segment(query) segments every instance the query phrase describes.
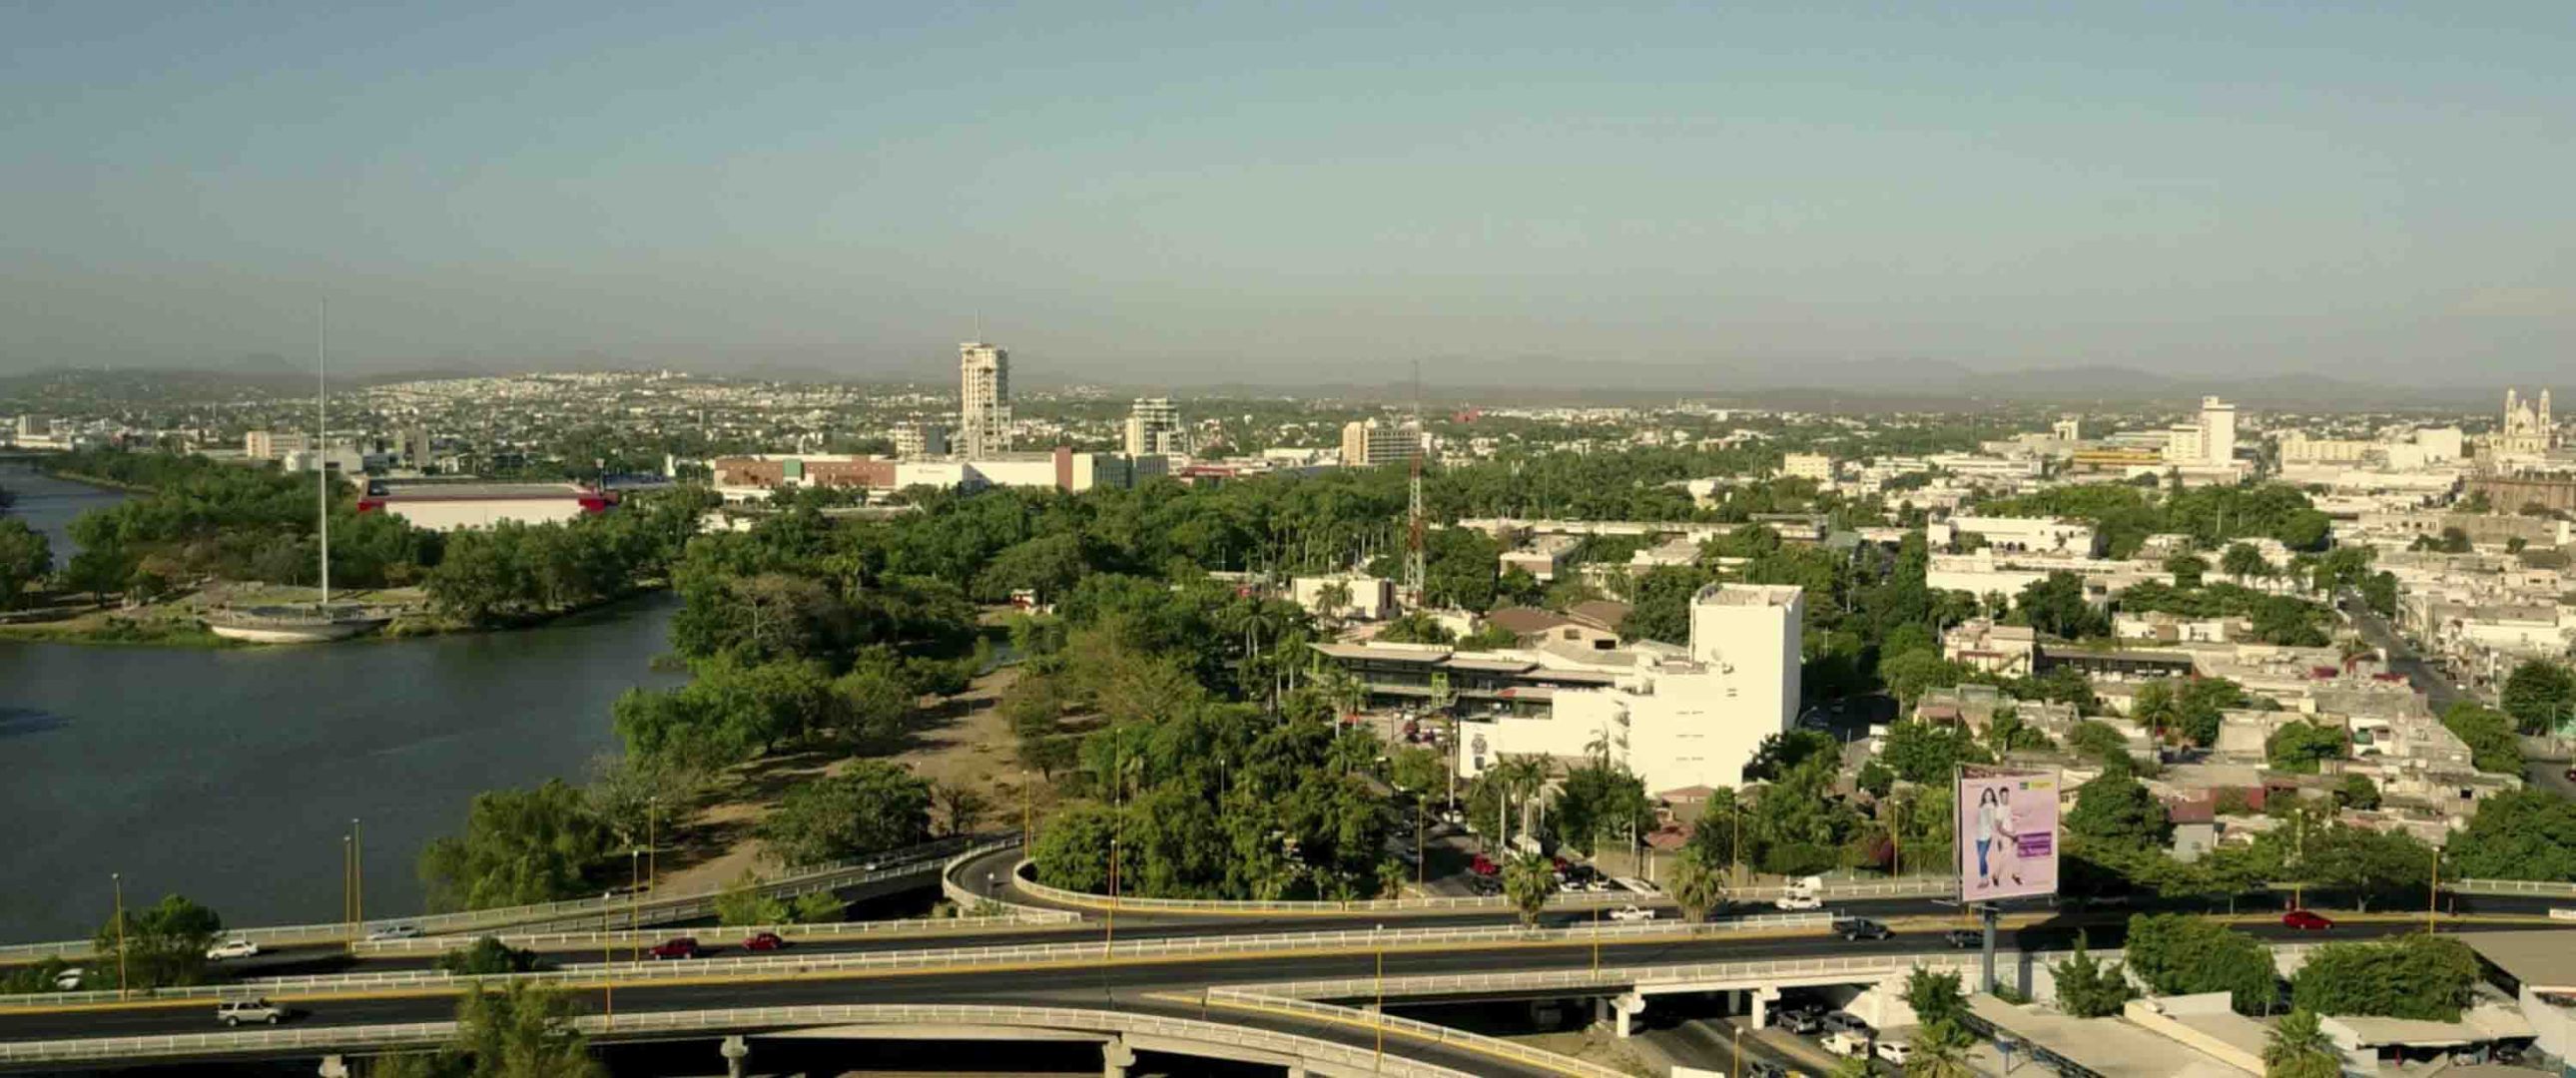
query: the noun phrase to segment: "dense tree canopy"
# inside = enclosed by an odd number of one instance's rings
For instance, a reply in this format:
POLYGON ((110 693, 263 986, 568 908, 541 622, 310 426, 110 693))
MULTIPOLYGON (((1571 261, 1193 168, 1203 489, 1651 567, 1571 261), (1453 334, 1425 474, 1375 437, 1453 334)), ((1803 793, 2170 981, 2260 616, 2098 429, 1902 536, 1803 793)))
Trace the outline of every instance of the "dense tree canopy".
POLYGON ((2408 934, 2382 940, 2327 943, 2310 954, 2292 981, 2295 1006, 2322 1015, 2391 1017, 2446 1022, 2458 1021, 2478 975, 2478 961, 2469 947, 2451 936, 2408 934))
POLYGON ((474 797, 463 835, 434 839, 420 855, 420 871, 434 909, 476 909, 547 902, 597 893, 594 876, 617 850, 612 830, 591 808, 578 790, 556 780, 533 789, 487 791, 474 797))
POLYGON ((2261 941, 2206 918, 2179 914, 2132 915, 2129 923, 2125 955, 2128 966, 2157 995, 2171 995, 2221 991, 2230 992, 2232 1008, 2241 1014, 2264 1014, 2277 998, 2279 977, 2271 952, 2261 941))
POLYGON ((879 760, 859 760, 840 775, 814 780, 793 787, 759 827, 767 855, 791 867, 855 858, 921 843, 929 837, 931 796, 929 783, 893 764, 879 760))

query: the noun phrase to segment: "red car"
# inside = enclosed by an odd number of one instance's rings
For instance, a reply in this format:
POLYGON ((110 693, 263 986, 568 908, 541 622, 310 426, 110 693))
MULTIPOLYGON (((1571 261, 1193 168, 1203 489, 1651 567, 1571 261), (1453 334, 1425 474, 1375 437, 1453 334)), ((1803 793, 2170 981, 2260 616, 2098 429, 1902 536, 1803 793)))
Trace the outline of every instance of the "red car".
POLYGON ((763 931, 747 937, 743 942, 744 950, 755 952, 782 951, 788 943, 776 933, 763 931))
POLYGON ((1499 874, 1499 867, 1486 855, 1481 853, 1474 856, 1470 868, 1473 873, 1480 876, 1494 876, 1499 874))
POLYGON ((650 952, 655 959, 692 959, 700 956, 702 952, 698 942, 692 937, 678 937, 666 941, 651 948, 650 952))
POLYGON ((2298 930, 2324 930, 2333 928, 2333 920, 2307 909, 2293 909, 2285 913, 2282 918, 2282 923, 2285 927, 2298 930))

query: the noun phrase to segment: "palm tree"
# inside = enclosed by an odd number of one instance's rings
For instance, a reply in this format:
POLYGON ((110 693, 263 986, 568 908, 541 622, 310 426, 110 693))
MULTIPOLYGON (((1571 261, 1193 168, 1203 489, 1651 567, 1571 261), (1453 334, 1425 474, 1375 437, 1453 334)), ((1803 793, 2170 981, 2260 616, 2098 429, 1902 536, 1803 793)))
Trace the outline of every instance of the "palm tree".
POLYGON ((1318 587, 1316 594, 1316 604, 1326 620, 1339 624, 1341 612, 1350 606, 1353 592, 1347 583, 1336 580, 1318 587))
POLYGON ((2295 1009, 2275 1023, 2263 1053, 2266 1078, 2339 1078, 2342 1072, 2340 1053, 2322 1030, 2317 1015, 2305 1009, 2295 1009))
POLYGON ((1724 903, 1726 894, 1724 868, 1710 863, 1698 847, 1685 847, 1676 858, 1669 878, 1669 890, 1685 921, 1698 921, 1724 903))
POLYGON ((1952 1020, 1938 1020, 1921 1027, 1911 1045, 1911 1051, 1904 1068, 1905 1075, 1926 1078, 1974 1078, 1975 1073, 1967 1059, 1974 1040, 1952 1020))
POLYGON ((1524 926, 1534 926, 1548 899, 1556 887, 1553 864, 1546 858, 1534 853, 1513 856, 1503 867, 1502 882, 1504 893, 1515 908, 1524 926))
MULTIPOLYGON (((1548 775, 1549 765, 1544 757, 1534 754, 1502 755, 1486 773, 1495 781, 1505 803, 1517 801, 1524 805, 1543 788, 1548 775)), ((1508 848, 1514 828, 1512 819, 1506 810, 1497 841, 1508 848)))

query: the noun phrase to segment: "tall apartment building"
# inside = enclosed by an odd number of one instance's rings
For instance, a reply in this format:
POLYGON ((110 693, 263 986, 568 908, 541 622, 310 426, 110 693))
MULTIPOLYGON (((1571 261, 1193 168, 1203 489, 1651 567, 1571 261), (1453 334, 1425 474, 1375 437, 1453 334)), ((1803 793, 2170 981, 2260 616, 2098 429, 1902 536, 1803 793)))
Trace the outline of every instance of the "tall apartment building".
POLYGON ((1130 457, 1153 455, 1180 455, 1186 452, 1178 409, 1170 398, 1136 398, 1125 423, 1124 451, 1130 457))
POLYGON ((290 454, 309 452, 313 447, 311 437, 303 432, 273 432, 265 430, 255 430, 246 433, 244 441, 245 456, 255 460, 278 460, 290 454))
POLYGON ((951 451, 948 427, 940 424, 915 421, 898 422, 892 429, 891 438, 897 458, 904 460, 917 460, 948 455, 951 451))
POLYGON ((1423 453, 1420 429, 1409 423, 1396 423, 1373 418, 1346 424, 1342 434, 1342 464, 1353 467, 1374 467, 1409 460, 1423 453))
POLYGON ((426 425, 414 423, 403 426, 399 436, 399 456, 404 465, 413 468, 424 468, 431 463, 433 455, 433 442, 426 425))
POLYGON ((2164 463, 2177 466, 2227 467, 2233 463, 2235 456, 2237 421, 2236 405, 2214 396, 2205 396, 2202 401, 2198 423, 2172 426, 2163 454, 2164 463))
POLYGON ((1011 420, 1008 353, 1001 347, 980 342, 969 342, 960 344, 961 397, 958 449, 968 460, 982 460, 1008 451, 1011 420))

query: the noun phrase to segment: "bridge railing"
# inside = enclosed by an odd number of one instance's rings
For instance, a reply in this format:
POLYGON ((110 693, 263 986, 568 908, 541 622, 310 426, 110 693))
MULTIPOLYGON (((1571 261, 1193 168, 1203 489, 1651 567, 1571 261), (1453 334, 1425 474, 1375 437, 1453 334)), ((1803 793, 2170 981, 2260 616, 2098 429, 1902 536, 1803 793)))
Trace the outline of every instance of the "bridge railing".
POLYGON ((1462 1049, 1549 1072, 1588 1078, 1627 1078, 1627 1072, 1522 1044, 1403 1017, 1304 1000, 1278 997, 1253 990, 1214 987, 1203 995, 1208 1006, 1285 1015, 1349 1027, 1384 1030, 1394 1035, 1462 1049))
POLYGON ((2501 896, 2532 896, 2576 900, 2576 883, 2560 881, 2537 881, 2462 879, 2444 882, 2443 888, 2457 894, 2501 896))
MULTIPOLYGON (((1186 899, 1104 895, 1053 887, 1033 879, 1024 860, 1015 869, 1017 887, 1033 896, 1060 904, 1137 913, 1260 914, 1342 914, 1483 911, 1508 912, 1514 908, 1509 898, 1497 896, 1432 896, 1408 898, 1331 901, 1186 899)), ((1827 885, 1816 891, 1826 901, 1956 895, 1959 881, 1946 876, 1903 879, 1827 885)), ((1549 909, 1613 908, 1630 904, 1658 904, 1667 898, 1662 893, 1557 891, 1548 898, 1549 909)), ((1729 898, 1740 901, 1769 901, 1789 894, 1787 887, 1771 886, 1730 890, 1729 898)))
MULTIPOLYGON (((634 896, 607 896, 483 910, 372 919, 357 925, 358 935, 407 924, 430 936, 476 933, 494 928, 558 922, 576 918, 613 922, 635 914, 656 919, 683 919, 710 913, 722 886, 644 897, 639 903, 634 896)), ((951 838, 869 858, 801 868, 762 885, 763 894, 782 898, 919 875, 944 867, 948 856, 971 845, 969 838, 951 838)), ((347 921, 323 924, 253 927, 229 930, 224 935, 270 946, 336 942, 351 939, 352 927, 347 921)), ((54 958, 84 958, 96 952, 92 939, 0 946, 0 962, 26 962, 54 958)), ((1016 845, 1015 838, 988 844, 994 851, 1016 845)))
MULTIPOLYGON (((684 935, 710 946, 738 944, 754 935, 772 932, 791 944, 807 940, 844 940, 853 938, 960 935, 1055 928, 1081 923, 1078 915, 1056 910, 1049 914, 1011 914, 911 920, 693 928, 552 932, 503 932, 490 935, 505 945, 530 949, 567 951, 585 947, 651 946, 684 935)), ((444 953, 460 946, 456 937, 425 937, 404 940, 372 941, 355 944, 350 950, 359 957, 386 957, 444 953)))
MULTIPOLYGON (((231 984, 172 987, 133 993, 136 998, 163 1000, 275 997, 353 990, 457 990, 516 981, 571 987, 671 979, 781 976, 1014 965, 1036 965, 1208 957, 1249 957, 1290 951, 1436 948, 1487 942, 1617 943, 1711 938, 1748 931, 1826 928, 1832 919, 1824 914, 1795 914, 1695 923, 1666 921, 1539 929, 1510 926, 1433 927, 1092 941, 903 951, 797 954, 793 952, 690 960, 588 963, 554 970, 512 974, 458 975, 421 969, 250 980, 231 984)), ((118 1000, 113 990, 0 996, 0 1014, 11 1008, 118 1000)))
MULTIPOLYGON (((1411 1059, 1397 1051, 1378 1058, 1374 1049, 1291 1032, 1162 1015, 1034 1006, 950 1004, 893 1004, 885 1005, 834 1005, 636 1013, 576 1018, 575 1027, 596 1040, 678 1033, 716 1034, 812 1026, 945 1024, 1062 1029, 1158 1036, 1276 1054, 1353 1072, 1372 1070, 1414 1078, 1470 1078, 1463 1072, 1411 1059)), ((343 1027, 286 1028, 239 1032, 0 1043, 0 1064, 78 1063, 82 1061, 333 1053, 363 1050, 423 1049, 444 1043, 456 1033, 454 1021, 343 1027)), ((1571 1074, 1591 1075, 1588 1064, 1502 1041, 1497 1048, 1470 1042, 1493 1040, 1451 1032, 1442 1042, 1519 1060, 1571 1074)), ((1308 1010, 1314 1021, 1332 1021, 1321 1011, 1308 1010)))

